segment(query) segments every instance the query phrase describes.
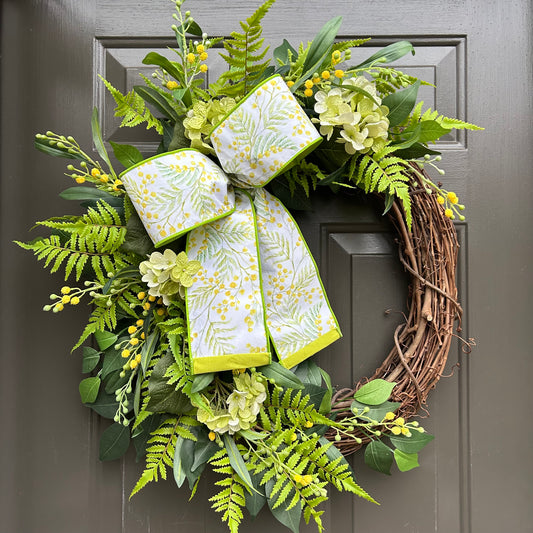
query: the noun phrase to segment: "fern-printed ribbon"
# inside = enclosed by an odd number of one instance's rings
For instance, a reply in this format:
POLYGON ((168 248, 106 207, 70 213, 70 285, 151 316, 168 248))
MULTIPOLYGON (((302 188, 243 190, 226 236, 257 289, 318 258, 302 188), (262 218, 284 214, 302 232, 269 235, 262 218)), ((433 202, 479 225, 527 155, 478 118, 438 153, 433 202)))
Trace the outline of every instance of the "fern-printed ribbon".
POLYGON ((256 90, 215 129, 212 135, 213 144, 224 167, 223 171, 204 155, 192 149, 179 150, 153 157, 127 170, 121 178, 153 242, 158 248, 188 231, 187 256, 202 265, 186 295, 190 353, 194 374, 260 366, 271 362, 271 344, 283 365, 290 368, 337 340, 341 335, 336 319, 330 307, 313 258, 294 220, 279 200, 262 188, 274 176, 288 168, 316 146, 319 134, 278 76, 268 80, 256 90))

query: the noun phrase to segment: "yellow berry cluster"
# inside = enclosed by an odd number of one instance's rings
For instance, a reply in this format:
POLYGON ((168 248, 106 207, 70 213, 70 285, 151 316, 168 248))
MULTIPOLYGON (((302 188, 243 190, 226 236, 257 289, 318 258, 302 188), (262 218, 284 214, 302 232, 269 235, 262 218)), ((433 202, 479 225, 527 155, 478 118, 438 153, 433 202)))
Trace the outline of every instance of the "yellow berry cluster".
POLYGON ((200 63, 208 59, 208 53, 204 44, 200 43, 195 45, 195 52, 197 53, 190 52, 186 55, 186 59, 189 64, 197 66, 200 72, 205 72, 208 70, 208 66, 204 63, 200 63))
POLYGON ((67 169, 72 172, 71 176, 77 184, 82 184, 88 181, 89 182, 100 186, 99 188, 110 191, 117 192, 124 192, 124 188, 120 188, 123 184, 121 180, 112 178, 106 173, 102 169, 98 162, 89 172, 86 164, 83 160, 80 164, 81 169, 77 169, 72 165, 68 165, 67 169))
POLYGON ((52 311, 56 313, 64 310, 64 306, 68 304, 73 305, 78 305, 82 296, 87 291, 74 287, 65 286, 61 288, 61 295, 51 294, 50 297, 51 300, 56 300, 55 304, 51 305, 47 305, 43 307, 43 311, 52 311))
POLYGON ((294 481, 302 486, 306 486, 310 485, 313 481, 313 477, 309 474, 305 475, 295 474, 294 473, 293 478, 294 481))
POLYGON ((127 330, 129 335, 129 339, 123 341, 115 346, 115 349, 121 350, 121 356, 128 361, 123 366, 123 371, 120 376, 124 377, 126 370, 133 370, 141 363, 142 357, 141 350, 145 337, 145 333, 141 329, 144 323, 143 319, 138 319, 134 325, 130 325, 127 330))
POLYGON ((415 430, 423 434, 424 429, 420 427, 417 421, 410 422, 406 422, 404 418, 400 416, 398 417, 392 412, 387 412, 384 418, 385 427, 390 430, 393 435, 403 435, 407 437, 411 437, 412 435, 411 430, 415 430))
POLYGON ((167 313, 167 309, 164 305, 162 297, 157 298, 156 296, 148 295, 143 290, 137 294, 137 296, 143 308, 143 315, 147 316, 149 311, 153 310, 158 317, 164 317, 167 313))
POLYGON ((447 192, 441 189, 440 193, 437 197, 437 202, 443 206, 445 216, 453 220, 456 218, 457 213, 459 220, 464 221, 465 217, 461 214, 458 213, 458 211, 463 211, 465 207, 461 204, 458 203, 459 201, 458 197, 454 191, 447 192))

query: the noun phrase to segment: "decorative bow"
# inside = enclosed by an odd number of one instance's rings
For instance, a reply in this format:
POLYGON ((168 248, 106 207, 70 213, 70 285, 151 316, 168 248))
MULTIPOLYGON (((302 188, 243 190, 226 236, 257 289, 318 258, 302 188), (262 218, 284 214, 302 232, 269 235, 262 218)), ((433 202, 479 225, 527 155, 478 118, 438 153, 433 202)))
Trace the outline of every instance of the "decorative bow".
POLYGON ((289 369, 341 337, 340 329, 328 302, 316 265, 295 221, 279 200, 261 186, 316 145, 316 130, 292 96, 278 99, 289 101, 292 111, 281 105, 271 105, 275 100, 269 92, 277 89, 270 79, 268 84, 248 96, 247 109, 259 109, 259 120, 247 111, 246 106, 240 106, 213 131, 211 141, 226 172, 197 150, 187 149, 155 156, 126 171, 121 178, 152 240, 158 248, 188 231, 186 250, 189 259, 202 263, 186 293, 190 356, 194 374, 264 365, 271 362, 271 344, 282 364, 289 369))

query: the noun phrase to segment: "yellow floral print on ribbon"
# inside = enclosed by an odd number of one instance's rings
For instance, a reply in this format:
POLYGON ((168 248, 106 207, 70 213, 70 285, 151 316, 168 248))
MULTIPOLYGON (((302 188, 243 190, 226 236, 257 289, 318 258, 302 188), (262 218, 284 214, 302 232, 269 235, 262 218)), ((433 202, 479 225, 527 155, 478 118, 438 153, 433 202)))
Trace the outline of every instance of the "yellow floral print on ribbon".
POLYGON ((122 173, 121 177, 127 192, 155 246, 159 247, 180 236, 193 228, 229 214, 234 209, 234 195, 232 187, 223 171, 205 155, 193 149, 183 149, 148 159, 122 173))
POLYGON ((266 80, 246 97, 212 132, 210 138, 224 171, 235 176, 234 185, 242 187, 262 187, 281 172, 287 170, 297 160, 316 147, 322 138, 281 77, 277 75, 266 80))
POLYGON ((261 278, 257 240, 255 214, 250 198, 246 193, 237 190, 235 196, 235 211, 228 217, 195 229, 189 234, 187 244, 187 256, 201 262, 202 267, 194 277, 192 286, 186 290, 187 313, 189 336, 189 349, 194 373, 201 373, 264 365, 270 362, 271 356, 268 344, 261 287, 261 278))

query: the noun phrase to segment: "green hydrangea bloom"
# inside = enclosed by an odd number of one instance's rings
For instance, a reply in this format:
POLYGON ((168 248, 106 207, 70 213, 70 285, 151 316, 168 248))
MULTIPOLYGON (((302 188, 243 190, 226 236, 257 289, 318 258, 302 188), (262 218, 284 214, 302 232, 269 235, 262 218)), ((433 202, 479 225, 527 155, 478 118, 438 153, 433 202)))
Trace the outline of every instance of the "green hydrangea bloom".
POLYGON ((256 374, 244 373, 234 377, 234 388, 230 395, 226 399, 227 408, 223 407, 215 407, 211 413, 201 408, 198 409, 197 417, 199 421, 207 425, 210 430, 221 434, 224 433, 234 434, 240 430, 249 429, 254 425, 263 402, 266 398, 266 386, 256 374))
POLYGON ((205 139, 209 134, 215 125, 217 125, 234 107, 236 103, 234 99, 229 97, 225 97, 219 100, 214 100, 207 102, 199 101, 195 102, 192 109, 188 111, 187 116, 183 122, 185 130, 185 136, 191 140, 191 147, 196 149, 203 153, 208 154, 214 153, 212 147, 205 143, 205 139))
POLYGON ((189 261, 185 252, 181 252, 176 255, 171 249, 165 249, 163 253, 158 252, 154 252, 150 255, 149 259, 140 263, 139 270, 142 275, 142 281, 148 285, 149 289, 149 295, 157 297, 162 297, 165 305, 169 305, 172 296, 179 294, 182 298, 184 295, 184 288, 192 286, 193 281, 193 277, 201 267, 200 261, 189 261))
POLYGON ((365 153, 371 150, 375 152, 384 147, 387 143, 389 123, 387 116, 389 111, 387 107, 382 105, 374 83, 361 76, 357 76, 343 81, 343 88, 332 88, 328 92, 320 91, 315 94, 316 103, 314 109, 319 114, 319 118, 313 120, 320 123, 320 133, 330 139, 335 128, 340 129, 340 134, 337 142, 344 144, 346 152, 350 154, 365 153), (358 91, 358 88, 371 95, 373 99, 358 91))

